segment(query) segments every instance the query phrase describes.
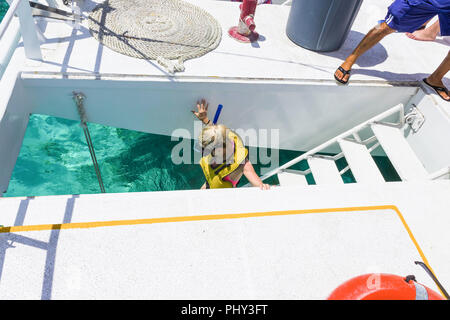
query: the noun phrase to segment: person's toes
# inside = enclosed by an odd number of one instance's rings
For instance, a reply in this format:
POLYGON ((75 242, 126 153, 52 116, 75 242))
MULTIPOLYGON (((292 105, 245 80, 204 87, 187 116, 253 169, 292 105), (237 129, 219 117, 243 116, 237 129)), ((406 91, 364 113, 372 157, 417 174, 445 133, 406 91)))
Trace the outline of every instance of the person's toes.
MULTIPOLYGON (((337 69, 335 73, 335 77, 340 80, 346 82, 348 81, 350 75, 349 73, 345 73, 338 69, 337 69)), ((344 68, 341 64, 341 66, 344 70, 348 70, 345 68, 344 68)))
POLYGON ((336 78, 341 79, 342 75, 341 71, 340 70, 336 70, 335 75, 336 78))
POLYGON ((447 101, 450 101, 450 98, 448 94, 444 91, 438 90, 438 94, 442 97, 441 98, 447 101))
POLYGON ((340 77, 338 77, 341 81, 346 82, 348 81, 348 74, 342 75, 342 73, 340 77))
POLYGON ((411 39, 415 40, 416 38, 413 33, 406 33, 406 36, 410 38, 411 39))
POLYGON ((436 38, 437 37, 433 34, 427 29, 423 29, 423 30, 414 31, 413 33, 405 33, 407 34, 405 35, 414 40, 425 41, 434 41, 436 38))
POLYGON ((432 86, 433 87, 438 87, 446 89, 444 90, 435 89, 436 93, 443 99, 447 101, 450 101, 450 97, 448 91, 442 82, 443 81, 436 81, 431 80, 428 78, 426 78, 426 82, 432 86))
POLYGON ((348 82, 350 76, 351 75, 347 73, 347 75, 346 73, 342 79, 343 81, 348 82))

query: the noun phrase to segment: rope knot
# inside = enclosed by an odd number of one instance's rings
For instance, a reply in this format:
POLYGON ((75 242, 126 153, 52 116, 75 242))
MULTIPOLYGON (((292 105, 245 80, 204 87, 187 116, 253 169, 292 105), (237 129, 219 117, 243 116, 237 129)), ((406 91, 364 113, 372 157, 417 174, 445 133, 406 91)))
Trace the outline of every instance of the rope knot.
POLYGON ((174 74, 172 73, 179 72, 183 72, 185 69, 183 61, 181 58, 177 60, 172 60, 159 56, 156 60, 161 66, 165 67, 168 72, 174 74))

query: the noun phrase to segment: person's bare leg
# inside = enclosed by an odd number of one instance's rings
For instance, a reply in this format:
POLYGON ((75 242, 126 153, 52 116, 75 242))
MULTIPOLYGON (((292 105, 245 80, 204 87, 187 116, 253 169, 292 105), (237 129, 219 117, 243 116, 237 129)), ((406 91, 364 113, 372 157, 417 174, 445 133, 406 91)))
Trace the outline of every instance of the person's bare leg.
MULTIPOLYGON (((450 50, 446 57, 439 66, 426 80, 428 83, 434 86, 445 87, 442 81, 443 78, 450 69, 450 50)), ((449 95, 446 92, 440 91, 437 93, 445 100, 449 101, 450 99, 449 95)))
MULTIPOLYGON (((391 28, 384 22, 371 29, 354 50, 340 66, 345 70, 350 70, 359 57, 375 45, 380 41, 386 36, 396 31, 391 28)), ((344 81, 348 80, 349 76, 348 74, 343 77, 343 73, 338 69, 335 74, 338 78, 344 81)))
POLYGON ((412 33, 406 33, 406 35, 410 38, 414 40, 427 41, 434 41, 439 34, 440 32, 440 27, 439 20, 438 20, 430 26, 422 30, 418 30, 412 33))

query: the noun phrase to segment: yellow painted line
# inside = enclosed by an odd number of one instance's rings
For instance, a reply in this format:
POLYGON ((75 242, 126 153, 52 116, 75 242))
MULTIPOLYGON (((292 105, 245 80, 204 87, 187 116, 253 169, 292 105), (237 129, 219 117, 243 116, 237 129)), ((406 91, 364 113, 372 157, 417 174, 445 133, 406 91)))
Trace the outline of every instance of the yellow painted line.
POLYGON ((50 224, 36 225, 20 226, 0 227, 0 233, 49 230, 58 229, 93 228, 100 227, 133 225, 146 224, 195 221, 216 220, 247 218, 274 216, 278 216, 295 215, 313 213, 328 213, 377 210, 396 210, 391 206, 369 206, 367 207, 328 208, 324 209, 307 209, 299 210, 277 211, 259 212, 249 213, 227 214, 187 216, 159 218, 138 219, 128 220, 103 221, 93 222, 68 223, 62 224, 50 224))
POLYGON ((32 231, 54 230, 103 227, 136 225, 162 223, 185 222, 195 221, 218 220, 262 217, 295 215, 317 213, 329 213, 366 211, 393 210, 397 215, 401 221, 409 236, 424 262, 434 275, 435 274, 413 234, 406 222, 403 216, 397 207, 393 205, 385 205, 381 206, 371 206, 355 207, 333 208, 309 209, 298 210, 276 211, 246 213, 207 215, 187 216, 158 218, 123 220, 109 221, 87 222, 73 223, 18 226, 0 227, 0 233, 6 233, 32 231))

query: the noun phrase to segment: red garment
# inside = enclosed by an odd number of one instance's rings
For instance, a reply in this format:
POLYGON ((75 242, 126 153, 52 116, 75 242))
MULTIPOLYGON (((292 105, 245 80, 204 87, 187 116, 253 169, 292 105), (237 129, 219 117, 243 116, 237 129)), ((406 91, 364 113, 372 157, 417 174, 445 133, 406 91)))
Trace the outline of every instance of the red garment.
MULTIPOLYGON (((271 4, 272 2, 272 0, 258 0, 258 4, 271 4)), ((232 0, 230 1, 237 2, 241 2, 244 0, 232 0)))

